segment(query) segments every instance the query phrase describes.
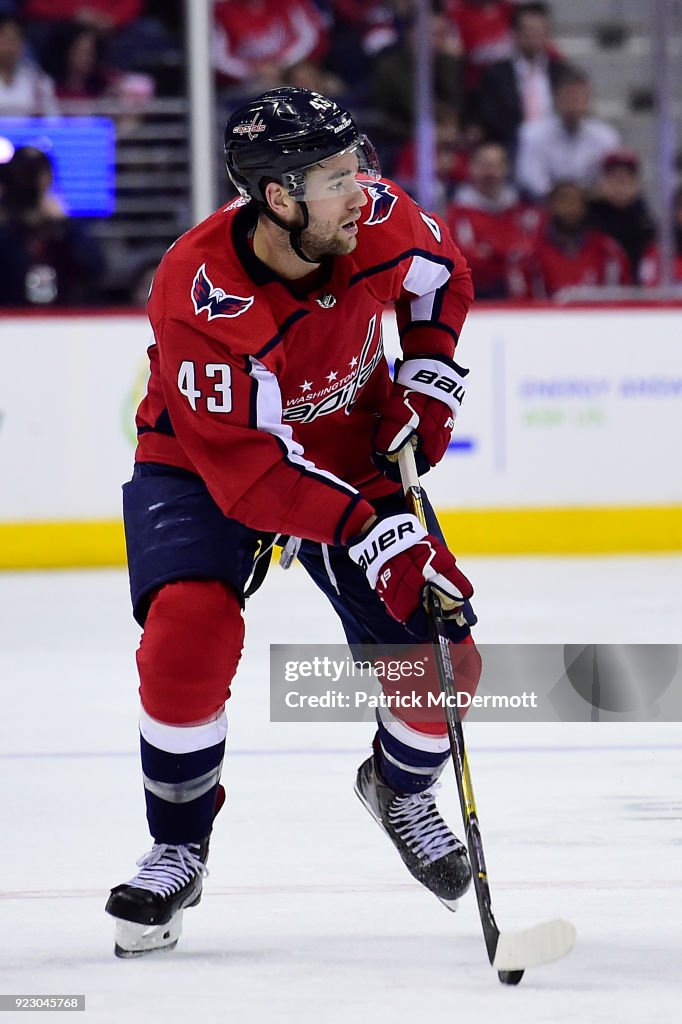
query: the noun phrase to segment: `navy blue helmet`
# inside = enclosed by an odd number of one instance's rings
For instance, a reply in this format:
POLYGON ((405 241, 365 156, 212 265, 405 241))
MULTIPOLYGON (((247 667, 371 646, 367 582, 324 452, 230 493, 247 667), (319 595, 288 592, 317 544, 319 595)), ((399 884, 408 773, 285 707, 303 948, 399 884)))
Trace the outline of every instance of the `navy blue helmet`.
POLYGON ((353 116, 330 99, 308 89, 281 87, 265 93, 231 115, 225 128, 225 154, 227 173, 240 194, 266 206, 265 188, 271 180, 283 184, 294 198, 301 201, 311 197, 306 195, 306 170, 326 159, 348 152, 356 153, 358 160, 358 173, 374 178, 380 177, 379 162, 372 144, 359 130, 353 116))

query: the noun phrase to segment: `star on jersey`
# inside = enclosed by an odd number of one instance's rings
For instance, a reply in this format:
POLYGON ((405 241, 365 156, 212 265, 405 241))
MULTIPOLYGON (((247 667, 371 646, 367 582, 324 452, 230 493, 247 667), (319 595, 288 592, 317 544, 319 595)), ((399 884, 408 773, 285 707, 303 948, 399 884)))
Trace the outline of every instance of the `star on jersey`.
POLYGON ((208 313, 208 320, 222 317, 227 318, 235 317, 247 311, 254 302, 254 296, 244 297, 227 294, 222 288, 214 286, 206 272, 205 262, 197 271, 192 285, 191 296, 196 316, 206 309, 208 313))
POLYGON ((329 384, 313 392, 313 385, 309 380, 298 386, 304 393, 300 396, 288 398, 282 416, 284 423, 310 423, 319 417, 338 413, 349 414, 356 402, 358 395, 384 357, 380 326, 377 313, 368 320, 366 335, 359 355, 348 362, 352 370, 339 376, 339 371, 332 371, 325 377, 329 384), (370 354, 374 344, 374 352, 370 354))

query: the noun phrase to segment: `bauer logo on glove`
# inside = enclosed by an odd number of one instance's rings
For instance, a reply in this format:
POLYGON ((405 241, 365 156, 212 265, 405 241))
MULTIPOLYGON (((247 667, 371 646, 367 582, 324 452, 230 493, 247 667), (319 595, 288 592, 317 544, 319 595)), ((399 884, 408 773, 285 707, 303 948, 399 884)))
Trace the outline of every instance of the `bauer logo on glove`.
POLYGON ((398 367, 396 378, 384 408, 374 441, 374 463, 389 479, 400 480, 399 471, 396 462, 400 450, 411 440, 416 438, 415 458, 419 474, 423 475, 441 460, 449 444, 457 415, 466 392, 466 378, 470 372, 444 356, 434 355, 407 358, 398 367))
POLYGON ((376 578, 379 570, 386 560, 414 543, 419 536, 425 536, 426 532, 414 517, 402 517, 396 516, 388 520, 384 520, 378 525, 383 527, 380 532, 375 529, 371 530, 364 543, 353 545, 358 554, 354 559, 367 575, 373 588, 376 583, 376 578), (390 554, 380 560, 376 567, 372 568, 373 563, 390 549, 390 554))
POLYGON ((459 620, 461 607, 473 594, 473 588, 469 580, 457 567, 455 559, 442 542, 427 532, 414 515, 405 513, 376 522, 365 535, 348 547, 349 557, 365 571, 369 585, 374 589, 394 618, 416 631, 417 623, 425 617, 423 604, 425 587, 429 584, 438 590, 444 615, 459 620))

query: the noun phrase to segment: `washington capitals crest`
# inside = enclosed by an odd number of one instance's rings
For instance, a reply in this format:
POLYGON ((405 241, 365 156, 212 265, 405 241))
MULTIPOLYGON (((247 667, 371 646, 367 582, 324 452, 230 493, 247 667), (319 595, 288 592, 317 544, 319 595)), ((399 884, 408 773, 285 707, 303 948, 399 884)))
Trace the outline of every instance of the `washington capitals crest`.
POLYGON ((395 204, 398 200, 398 196, 391 192, 389 184, 382 181, 371 182, 362 180, 358 182, 367 192, 372 201, 372 208, 369 216, 365 221, 366 226, 385 222, 389 217, 395 204))
POLYGON ((206 273, 205 263, 197 270, 192 287, 191 294, 196 316, 205 310, 208 314, 208 321, 221 317, 228 318, 235 317, 247 311, 254 302, 254 296, 244 297, 227 294, 221 287, 215 287, 206 273))

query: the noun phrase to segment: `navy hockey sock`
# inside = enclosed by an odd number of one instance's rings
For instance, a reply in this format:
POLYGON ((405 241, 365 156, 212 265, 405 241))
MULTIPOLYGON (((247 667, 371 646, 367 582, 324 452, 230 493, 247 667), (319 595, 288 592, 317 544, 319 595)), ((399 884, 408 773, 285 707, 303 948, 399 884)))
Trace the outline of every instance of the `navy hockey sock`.
POLYGON ((192 727, 171 726, 155 721, 143 712, 141 720, 141 756, 147 815, 150 832, 156 842, 172 844, 199 843, 209 835, 215 814, 217 792, 225 749, 226 722, 224 714, 212 722, 192 727))

